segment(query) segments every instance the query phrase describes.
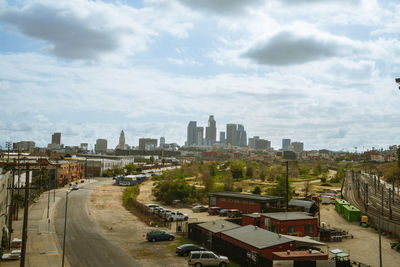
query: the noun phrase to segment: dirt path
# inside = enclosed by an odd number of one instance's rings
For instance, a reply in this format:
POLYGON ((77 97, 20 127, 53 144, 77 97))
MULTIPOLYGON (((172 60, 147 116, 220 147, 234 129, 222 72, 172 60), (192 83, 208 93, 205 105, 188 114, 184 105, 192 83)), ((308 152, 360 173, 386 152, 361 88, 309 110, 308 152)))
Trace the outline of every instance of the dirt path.
POLYGON ((155 198, 152 194, 152 188, 154 184, 154 181, 147 181, 143 183, 142 183, 140 187, 140 192, 138 196, 137 195, 137 200, 142 203, 151 203, 155 202, 155 198))
POLYGON ((138 218, 124 208, 122 204, 122 194, 124 187, 115 186, 111 184, 107 184, 97 188, 90 196, 88 206, 90 214, 97 222, 103 230, 103 234, 124 250, 128 254, 138 260, 141 266, 187 266, 187 262, 185 258, 177 257, 174 252, 169 251, 167 247, 178 242, 176 241, 170 241, 150 243, 146 241, 144 235, 151 228, 138 219, 138 218))
MULTIPOLYGON (((321 221, 324 222, 333 227, 347 230, 354 235, 354 239, 345 239, 341 242, 333 242, 327 243, 330 250, 338 248, 350 254, 351 260, 370 265, 374 267, 379 265, 378 236, 377 232, 371 228, 364 228, 359 226, 358 223, 351 223, 346 220, 334 210, 334 205, 321 205, 321 221)), ((390 248, 390 242, 394 242, 396 241, 382 235, 382 250, 383 266, 396 266, 400 261, 400 253, 390 248)))

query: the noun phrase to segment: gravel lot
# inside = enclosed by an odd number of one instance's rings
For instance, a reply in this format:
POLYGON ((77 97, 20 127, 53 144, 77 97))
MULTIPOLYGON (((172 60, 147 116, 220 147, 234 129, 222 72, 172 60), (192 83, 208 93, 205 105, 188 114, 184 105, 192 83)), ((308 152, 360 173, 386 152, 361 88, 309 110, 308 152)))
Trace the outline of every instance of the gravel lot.
MULTIPOLYGON (((349 254, 351 260, 374 266, 379 266, 378 233, 372 228, 363 228, 357 223, 351 223, 346 220, 335 210, 334 205, 321 205, 321 222, 325 222, 330 226, 342 229, 347 230, 355 237, 352 239, 344 239, 340 242, 333 242, 327 243, 329 246, 329 250, 338 248, 349 254)), ((382 252, 383 266, 399 266, 400 260, 400 253, 390 248, 390 242, 395 242, 395 240, 382 235, 382 252)))

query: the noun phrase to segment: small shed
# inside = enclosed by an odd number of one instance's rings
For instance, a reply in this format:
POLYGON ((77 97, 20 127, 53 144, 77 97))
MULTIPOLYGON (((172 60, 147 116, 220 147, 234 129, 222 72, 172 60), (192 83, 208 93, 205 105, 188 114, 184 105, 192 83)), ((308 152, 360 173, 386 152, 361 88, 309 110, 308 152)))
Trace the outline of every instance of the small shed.
POLYGON ((340 213, 341 214, 343 214, 343 206, 348 205, 350 205, 350 203, 343 199, 336 199, 335 202, 335 207, 336 211, 340 213))
POLYGON ((319 210, 318 206, 315 201, 309 200, 305 200, 291 199, 288 204, 289 207, 298 207, 303 209, 301 210, 308 213, 315 214, 319 210))
POLYGON ((351 205, 344 205, 343 208, 343 214, 346 219, 350 222, 359 222, 360 220, 361 215, 361 211, 355 207, 351 205))

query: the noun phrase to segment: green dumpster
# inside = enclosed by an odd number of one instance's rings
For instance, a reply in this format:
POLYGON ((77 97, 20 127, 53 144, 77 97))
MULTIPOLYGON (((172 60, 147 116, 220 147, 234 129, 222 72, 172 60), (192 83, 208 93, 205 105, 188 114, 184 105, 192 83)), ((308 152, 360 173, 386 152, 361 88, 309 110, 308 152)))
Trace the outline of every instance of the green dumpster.
POLYGON ((350 203, 343 199, 336 199, 335 202, 335 209, 336 209, 338 213, 343 214, 343 206, 348 205, 350 205, 350 203))
POLYGON ((359 222, 360 220, 361 215, 361 211, 355 207, 351 205, 347 205, 349 206, 343 206, 343 214, 346 219, 350 222, 359 222))

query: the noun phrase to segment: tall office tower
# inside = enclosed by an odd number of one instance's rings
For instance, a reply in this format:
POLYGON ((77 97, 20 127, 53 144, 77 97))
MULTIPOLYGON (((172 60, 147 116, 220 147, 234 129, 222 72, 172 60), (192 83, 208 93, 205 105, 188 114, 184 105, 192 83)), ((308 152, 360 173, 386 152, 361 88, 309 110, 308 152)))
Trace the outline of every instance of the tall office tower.
POLYGON ((197 127, 197 131, 196 129, 197 135, 196 144, 199 145, 203 145, 204 128, 202 127, 197 127))
POLYGON ((303 151, 304 147, 304 144, 301 142, 293 142, 292 144, 291 142, 290 148, 292 148, 292 151, 296 152, 294 153, 299 153, 303 151))
POLYGON ((230 144, 232 146, 237 146, 237 125, 235 124, 227 124, 226 127, 226 144, 230 144))
POLYGON ((289 146, 291 143, 291 139, 282 139, 282 150, 289 150, 289 146))
POLYGON ((209 118, 208 123, 208 127, 206 127, 206 145, 210 145, 209 146, 213 145, 216 141, 216 122, 213 115, 210 115, 209 118))
POLYGON ((197 144, 197 122, 195 121, 190 121, 187 128, 187 146, 192 146, 197 144))
POLYGON ((98 153, 106 153, 107 151, 107 140, 105 139, 97 139, 96 141, 95 148, 95 152, 98 153))
POLYGON ((158 140, 157 139, 147 138, 139 138, 139 150, 155 150, 157 148, 157 144, 158 140))
POLYGON ((225 132, 223 131, 221 131, 220 134, 220 144, 225 144, 226 142, 225 136, 225 132))
POLYGON ((125 149, 125 137, 123 129, 120 134, 119 140, 119 144, 118 144, 117 148, 122 150, 125 149))
POLYGON ((61 133, 59 132, 57 132, 53 134, 52 137, 52 144, 57 144, 61 145, 61 133))
POLYGON ((247 146, 247 134, 245 130, 244 131, 244 126, 240 124, 238 124, 237 133, 237 145, 241 147, 243 147, 247 146))
POLYGON ((249 138, 248 140, 248 144, 249 148, 255 149, 256 148, 256 144, 257 140, 261 139, 258 137, 260 136, 254 136, 253 138, 249 138))
POLYGON ((165 142, 165 137, 160 137, 160 148, 164 148, 165 142))

